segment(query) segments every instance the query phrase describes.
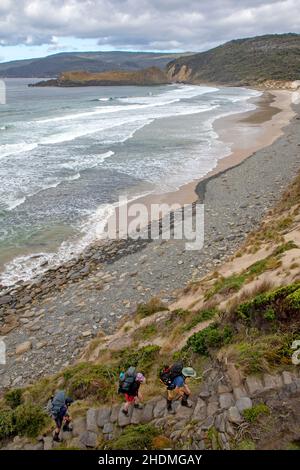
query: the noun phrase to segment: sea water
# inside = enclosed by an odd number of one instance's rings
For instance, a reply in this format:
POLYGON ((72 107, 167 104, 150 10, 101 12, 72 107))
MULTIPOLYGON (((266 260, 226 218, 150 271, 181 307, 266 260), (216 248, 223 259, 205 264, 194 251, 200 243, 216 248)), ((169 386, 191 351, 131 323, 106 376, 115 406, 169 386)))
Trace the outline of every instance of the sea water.
POLYGON ((5 81, 7 89, 7 105, 0 105, 0 285, 10 285, 22 279, 29 279, 51 265, 59 263, 79 253, 99 235, 99 227, 104 226, 120 196, 134 198, 144 194, 169 192, 175 190, 184 184, 203 176, 216 166, 217 161, 230 153, 230 148, 220 141, 213 127, 214 121, 220 117, 250 110, 256 107, 248 101, 260 93, 244 88, 225 88, 185 85, 170 85, 150 87, 116 87, 46 88, 28 87, 28 83, 35 80, 11 79, 5 81))

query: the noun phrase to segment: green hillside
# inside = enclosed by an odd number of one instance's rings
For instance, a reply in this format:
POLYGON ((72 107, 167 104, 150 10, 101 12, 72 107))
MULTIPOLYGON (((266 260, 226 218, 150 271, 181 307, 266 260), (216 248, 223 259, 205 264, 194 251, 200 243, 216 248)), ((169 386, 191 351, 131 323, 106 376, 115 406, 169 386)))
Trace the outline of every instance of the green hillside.
POLYGON ((269 35, 251 38, 235 40, 229 42, 223 45, 202 53, 180 58, 172 61, 167 66, 169 77, 174 80, 187 81, 195 83, 206 82, 212 82, 243 85, 262 82, 266 80, 296 80, 300 79, 300 34, 284 34, 282 35, 269 35))

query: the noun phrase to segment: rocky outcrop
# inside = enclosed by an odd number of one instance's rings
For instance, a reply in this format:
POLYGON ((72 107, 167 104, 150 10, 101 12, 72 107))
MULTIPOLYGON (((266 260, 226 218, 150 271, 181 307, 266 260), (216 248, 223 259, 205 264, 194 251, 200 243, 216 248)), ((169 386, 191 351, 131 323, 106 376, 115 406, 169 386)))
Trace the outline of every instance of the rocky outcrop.
POLYGON ((58 79, 43 81, 29 85, 35 87, 43 87, 48 86, 67 87, 90 86, 121 86, 126 85, 143 86, 160 85, 170 83, 166 73, 157 67, 150 67, 143 70, 135 71, 116 71, 114 70, 106 72, 96 73, 91 73, 83 71, 73 71, 61 73, 58 79))
POLYGON ((173 81, 181 83, 186 83, 190 81, 191 79, 192 73, 192 69, 186 65, 178 66, 174 64, 167 70, 167 74, 170 81, 173 81))

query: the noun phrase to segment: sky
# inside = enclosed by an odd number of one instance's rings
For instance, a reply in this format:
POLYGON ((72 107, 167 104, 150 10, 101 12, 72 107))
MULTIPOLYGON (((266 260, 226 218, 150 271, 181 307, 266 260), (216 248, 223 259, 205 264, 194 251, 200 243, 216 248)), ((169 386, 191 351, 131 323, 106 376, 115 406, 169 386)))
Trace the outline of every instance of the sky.
POLYGON ((73 51, 129 50, 134 51, 203 51, 232 39, 272 33, 300 32, 300 0, 0 0, 0 61, 14 60, 23 58, 40 57, 60 52, 73 51))

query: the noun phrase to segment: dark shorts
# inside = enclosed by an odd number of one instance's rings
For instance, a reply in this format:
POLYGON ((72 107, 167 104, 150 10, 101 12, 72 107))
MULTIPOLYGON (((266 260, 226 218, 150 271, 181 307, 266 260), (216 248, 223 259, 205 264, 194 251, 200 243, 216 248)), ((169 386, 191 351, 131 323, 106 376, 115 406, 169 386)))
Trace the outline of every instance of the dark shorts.
POLYGON ((54 421, 55 421, 57 427, 60 428, 62 427, 63 422, 66 417, 68 417, 68 415, 67 410, 60 412, 58 416, 54 417, 54 421))
POLYGON ((57 427, 60 428, 61 428, 63 421, 64 417, 63 416, 59 416, 55 418, 55 422, 57 427))

